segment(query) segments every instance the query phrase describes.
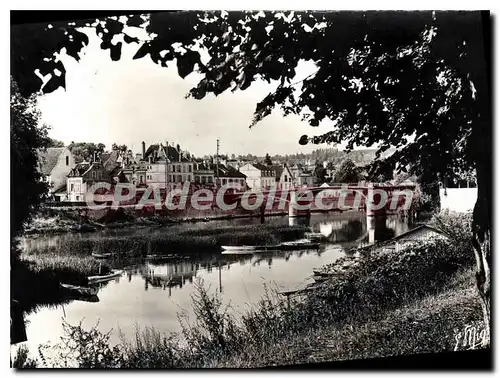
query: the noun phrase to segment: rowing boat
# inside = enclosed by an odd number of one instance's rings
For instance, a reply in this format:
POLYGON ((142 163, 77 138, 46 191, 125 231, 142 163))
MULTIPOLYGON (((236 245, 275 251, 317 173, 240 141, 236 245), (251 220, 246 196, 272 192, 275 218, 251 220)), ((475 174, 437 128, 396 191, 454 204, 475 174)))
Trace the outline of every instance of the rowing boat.
POLYGON ((321 240, 326 239, 325 235, 321 234, 323 233, 310 232, 306 232, 304 236, 308 239, 312 241, 319 240, 321 240))
POLYGON ((123 274, 123 270, 117 270, 119 271, 114 271, 111 273, 107 275, 93 276, 88 277, 88 280, 89 284, 94 284, 96 283, 108 281, 121 276, 123 274))
POLYGON ((116 253, 94 253, 96 252, 92 253, 92 257, 93 257, 97 259, 103 259, 110 258, 116 255, 114 254, 116 253))
POLYGON ((285 242, 280 244, 278 249, 286 250, 297 249, 315 249, 319 248, 320 244, 321 243, 313 242, 308 239, 302 239, 297 241, 285 242))
POLYGON ((310 249, 319 249, 320 243, 311 242, 310 240, 306 239, 302 239, 296 241, 288 242, 284 242, 279 244, 273 245, 251 246, 222 246, 223 254, 247 254, 251 253, 264 251, 287 250, 310 249))
POLYGON ((256 246, 222 246, 222 249, 226 251, 237 252, 246 252, 253 251, 257 248, 259 248, 256 246))
POLYGON ((64 283, 60 283, 60 286, 65 289, 74 293, 75 293, 86 296, 93 296, 97 294, 98 290, 97 288, 93 287, 85 287, 68 284, 64 283))
POLYGON ((224 255, 253 255, 255 251, 251 249, 242 250, 240 251, 234 250, 228 249, 230 250, 222 251, 221 254, 224 255))

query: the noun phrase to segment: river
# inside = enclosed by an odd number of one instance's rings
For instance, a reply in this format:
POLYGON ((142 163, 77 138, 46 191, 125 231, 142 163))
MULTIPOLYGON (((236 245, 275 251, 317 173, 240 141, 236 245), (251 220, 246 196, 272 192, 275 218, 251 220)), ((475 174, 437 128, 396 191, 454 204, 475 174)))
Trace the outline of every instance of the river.
MULTIPOLYGON (((62 319, 73 325, 83 320, 84 327, 89 327, 99 322, 99 329, 105 332, 111 330, 111 343, 118 343, 120 331, 128 339, 134 339, 136 327, 154 326, 156 330, 166 332, 180 332, 178 313, 185 311, 192 321, 193 314, 191 296, 194 292, 196 280, 202 279, 211 292, 219 291, 224 302, 230 305, 230 311, 244 312, 250 304, 257 302, 265 292, 266 288, 284 290, 301 287, 312 281, 311 277, 313 269, 334 261, 345 254, 349 249, 358 245, 390 238, 409 230, 406 221, 396 217, 388 217, 383 224, 377 224, 374 229, 367 223, 365 213, 329 214, 314 214, 309 218, 269 217, 264 221, 280 224, 307 224, 315 231, 328 236, 328 240, 319 250, 279 252, 250 255, 224 255, 218 254, 194 255, 180 262, 152 264, 143 262, 128 268, 122 276, 103 285, 98 292, 99 301, 94 303, 74 300, 68 304, 42 308, 26 316, 27 345, 33 352, 40 343, 59 342, 59 337, 63 334, 62 319)), ((26 239, 24 244, 25 248, 35 248, 45 245, 57 245, 63 240, 74 238, 81 240, 88 238, 100 238, 101 233, 87 234, 69 234, 26 239)), ((259 223, 259 219, 238 219, 230 221, 217 221, 222 225, 235 224, 242 225, 259 223)), ((117 230, 110 233, 131 237, 139 230, 117 230)), ((150 232, 168 232, 160 228, 150 232)))

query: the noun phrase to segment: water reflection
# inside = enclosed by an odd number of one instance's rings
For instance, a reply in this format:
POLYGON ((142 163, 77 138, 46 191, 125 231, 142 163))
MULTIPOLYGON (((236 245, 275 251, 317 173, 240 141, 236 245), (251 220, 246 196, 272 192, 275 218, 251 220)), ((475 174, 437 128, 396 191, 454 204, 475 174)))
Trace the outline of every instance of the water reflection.
MULTIPOLYGON (((287 224, 308 226, 311 231, 323 234, 326 240, 318 250, 274 251, 245 255, 200 254, 195 251, 182 251, 189 259, 160 262, 146 262, 140 258, 114 260, 113 267, 125 270, 124 277, 99 286, 99 302, 91 303, 73 300, 65 307, 64 316, 68 315, 69 321, 77 322, 82 319, 99 320, 103 330, 116 329, 118 324, 127 337, 133 337, 136 322, 142 326, 154 325, 160 331, 177 331, 177 314, 180 307, 189 309, 191 305, 190 295, 194 292, 195 277, 200 277, 213 288, 222 293, 225 300, 241 306, 259 299, 264 293, 264 283, 275 283, 286 290, 306 283, 314 268, 334 261, 348 252, 351 248, 396 236, 408 230, 408 224, 396 217, 369 219, 362 213, 338 214, 315 214, 305 218, 272 217, 264 219, 266 223, 282 225, 287 224)), ((31 323, 27 330, 27 337, 37 343, 55 340, 60 335, 53 329, 59 329, 61 321, 60 308, 44 307, 27 316, 31 323)), ((81 240, 83 245, 88 245, 89 240, 102 237, 103 233, 80 235, 62 235, 29 240, 24 244, 29 248, 39 248, 43 245, 61 246, 65 240, 81 240)), ((128 237, 165 232, 165 228, 146 230, 121 230, 112 232, 128 237)), ((259 224, 261 220, 253 218, 218 222, 223 226, 259 224)))

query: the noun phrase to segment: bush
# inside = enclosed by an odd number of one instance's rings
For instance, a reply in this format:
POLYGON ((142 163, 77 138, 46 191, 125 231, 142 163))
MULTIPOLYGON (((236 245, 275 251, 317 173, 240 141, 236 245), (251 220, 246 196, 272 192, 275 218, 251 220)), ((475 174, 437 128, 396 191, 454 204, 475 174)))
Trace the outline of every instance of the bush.
POLYGON ((434 215, 428 223, 441 231, 454 241, 454 249, 455 253, 460 253, 465 255, 469 254, 472 258, 474 255, 473 248, 471 242, 472 231, 471 227, 472 223, 472 213, 462 213, 450 212, 448 209, 434 215))

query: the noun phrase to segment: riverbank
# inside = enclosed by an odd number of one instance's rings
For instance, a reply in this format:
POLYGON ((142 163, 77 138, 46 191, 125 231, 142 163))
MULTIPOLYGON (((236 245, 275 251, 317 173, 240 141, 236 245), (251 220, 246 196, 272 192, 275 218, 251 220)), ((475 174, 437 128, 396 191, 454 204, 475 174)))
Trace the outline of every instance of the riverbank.
MULTIPOLYGON (((461 222, 451 222, 451 228, 456 228, 458 237, 451 242, 447 240, 425 241, 399 251, 369 255, 345 270, 344 275, 322 282, 317 289, 290 301, 271 292, 242 316, 235 316, 226 312, 220 297, 209 295, 201 283, 193 299, 196 318, 194 323, 184 323, 182 335, 164 335, 150 328, 139 330, 134 342, 126 340, 112 349, 105 336, 96 329, 84 330, 77 326, 68 326, 72 333, 80 335, 72 341, 73 354, 69 352, 70 363, 82 367, 127 367, 131 368, 186 367, 252 367, 334 360, 390 356, 411 353, 453 351, 466 325, 481 325, 482 314, 474 289, 473 256, 461 222), (86 353, 90 333, 107 358, 96 361, 95 354, 86 353)), ((55 360, 46 364, 57 366, 63 362, 55 360)))
POLYGON ((88 277, 103 274, 107 274, 111 272, 111 268, 105 263, 101 263, 90 257, 63 256, 52 253, 43 253, 43 256, 37 253, 21 254, 18 260, 11 264, 10 284, 11 288, 11 300, 16 301, 19 310, 25 313, 29 313, 42 305, 51 305, 63 303, 69 299, 59 284, 63 283, 86 286, 88 283, 88 277))
POLYGON ((181 257, 219 253, 222 245, 263 244, 275 244, 302 238, 309 228, 305 226, 296 226, 265 224, 236 226, 232 225, 222 226, 212 223, 200 223, 188 225, 172 225, 164 232, 151 233, 149 229, 128 236, 118 235, 110 235, 93 238, 74 239, 61 241, 57 246, 47 246, 39 248, 29 248, 21 251, 11 269, 12 298, 19 302, 23 310, 29 311, 37 304, 47 304, 56 303, 61 297, 60 283, 86 286, 88 277, 111 272, 112 268, 122 268, 124 263, 140 261, 149 254, 165 255, 169 254, 181 257), (99 260, 92 257, 92 253, 113 253, 112 258, 99 260))
MULTIPOLYGON (((121 209, 117 211, 108 211, 104 216, 98 217, 90 217, 81 214, 82 209, 45 208, 38 213, 24 232, 26 236, 34 237, 46 235, 54 235, 68 233, 79 233, 96 232, 106 230, 136 228, 143 228, 162 227, 185 223, 193 223, 224 220, 251 218, 257 218, 261 216, 259 213, 216 215, 208 213, 199 216, 191 217, 183 217, 173 214, 163 214, 139 213, 133 210, 121 209)), ((273 217, 286 215, 289 213, 282 211, 268 211, 263 215, 266 217, 273 217)))
POLYGON ((273 224, 268 223, 252 225, 223 225, 207 222, 185 225, 171 225, 162 232, 153 232, 149 229, 140 230, 131 236, 115 235, 104 234, 94 238, 81 238, 62 241, 57 247, 51 247, 39 248, 32 252, 28 252, 24 254, 37 253, 41 259, 46 254, 55 254, 64 255, 89 256, 93 253, 115 253, 115 259, 142 258, 149 254, 167 255, 172 254, 185 256, 208 253, 220 253, 222 245, 245 245, 278 244, 282 242, 291 241, 303 238, 309 227, 298 225, 294 226, 273 224))

